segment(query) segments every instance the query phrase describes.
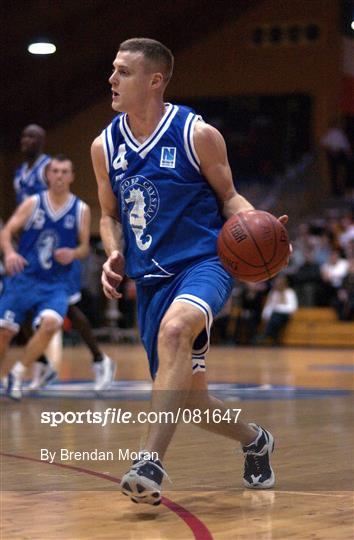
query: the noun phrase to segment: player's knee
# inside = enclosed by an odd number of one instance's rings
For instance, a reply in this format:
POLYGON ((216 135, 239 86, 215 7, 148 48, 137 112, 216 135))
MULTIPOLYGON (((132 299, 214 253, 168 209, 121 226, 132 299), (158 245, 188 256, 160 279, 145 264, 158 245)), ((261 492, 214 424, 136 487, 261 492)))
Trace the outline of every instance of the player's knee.
POLYGON ((160 345, 177 350, 181 343, 193 343, 193 336, 190 325, 182 319, 171 319, 161 324, 159 335, 159 341, 160 345))
POLYGON ((17 333, 12 330, 5 328, 1 327, 0 330, 0 351, 2 354, 9 344, 12 338, 12 337, 17 333))
POLYGON ((39 328, 41 332, 42 332, 47 335, 51 336, 55 334, 60 328, 61 326, 60 321, 52 317, 43 317, 39 328))

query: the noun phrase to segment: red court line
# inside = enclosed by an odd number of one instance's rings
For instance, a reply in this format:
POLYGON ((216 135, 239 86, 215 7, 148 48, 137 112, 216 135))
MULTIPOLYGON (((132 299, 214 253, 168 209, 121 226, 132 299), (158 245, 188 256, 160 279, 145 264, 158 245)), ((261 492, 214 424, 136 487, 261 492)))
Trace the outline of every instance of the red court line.
MULTIPOLYGON (((199 518, 180 505, 165 497, 162 496, 161 503, 177 515, 181 519, 182 519, 191 530, 194 536, 195 540, 213 540, 213 537, 208 529, 199 518)), ((87 474, 93 476, 118 484, 120 483, 120 479, 111 475, 84 468, 55 462, 51 463, 35 458, 0 452, 0 456, 8 457, 30 461, 38 463, 50 465, 76 471, 83 474, 87 474)))

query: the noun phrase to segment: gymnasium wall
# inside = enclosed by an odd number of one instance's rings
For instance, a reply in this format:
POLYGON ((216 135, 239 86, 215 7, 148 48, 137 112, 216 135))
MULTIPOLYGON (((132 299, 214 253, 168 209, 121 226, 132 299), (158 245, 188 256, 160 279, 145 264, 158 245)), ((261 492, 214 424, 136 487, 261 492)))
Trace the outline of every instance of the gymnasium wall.
MULTIPOLYGON (((190 97, 221 96, 249 94, 280 94, 299 92, 310 94, 313 98, 313 135, 316 142, 325 130, 329 122, 339 111, 341 74, 341 40, 339 18, 339 2, 335 0, 265 0, 236 21, 231 21, 186 50, 182 50, 176 57, 175 73, 167 95, 168 99, 186 100, 190 97), (296 25, 317 24, 321 31, 320 39, 313 43, 268 45, 256 46, 250 38, 256 26, 296 25)), ((73 190, 91 206, 93 215, 93 232, 98 230, 99 214, 95 182, 91 168, 89 151, 91 141, 112 118, 109 88, 107 83, 107 97, 88 109, 57 125, 48 132, 47 152, 63 152, 72 157, 76 166, 77 178, 73 190)), ((12 170, 21 157, 16 153, 0 157, 5 166, 5 191, 10 192, 9 184, 12 170)), ((0 202, 0 214, 6 217, 12 205, 4 196, 0 202)), ((108 78, 109 73, 102 73, 102 77, 108 78)))

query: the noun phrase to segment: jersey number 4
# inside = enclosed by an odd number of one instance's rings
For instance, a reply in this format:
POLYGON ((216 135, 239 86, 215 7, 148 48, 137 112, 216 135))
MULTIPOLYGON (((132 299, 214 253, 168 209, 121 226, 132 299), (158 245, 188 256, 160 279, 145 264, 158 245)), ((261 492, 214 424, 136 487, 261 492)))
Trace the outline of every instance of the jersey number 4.
POLYGON ((119 146, 118 150, 118 154, 114 160, 113 161, 113 166, 115 170, 121 169, 124 171, 126 170, 128 166, 128 162, 125 157, 126 153, 126 147, 124 143, 119 146))

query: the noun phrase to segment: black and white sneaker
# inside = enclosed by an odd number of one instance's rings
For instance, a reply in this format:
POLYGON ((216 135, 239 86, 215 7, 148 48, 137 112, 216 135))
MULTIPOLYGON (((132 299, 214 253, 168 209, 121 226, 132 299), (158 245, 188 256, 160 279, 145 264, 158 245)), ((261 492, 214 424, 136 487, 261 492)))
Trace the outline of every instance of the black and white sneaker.
POLYGON ((274 439, 271 433, 260 426, 252 423, 249 425, 260 432, 254 442, 242 448, 245 458, 245 464, 243 481, 246 487, 254 489, 268 489, 273 487, 275 483, 275 475, 270 463, 270 455, 274 449, 274 439))
POLYGON ((166 474, 161 462, 158 460, 148 460, 142 459, 140 460, 135 460, 129 471, 122 477, 121 484, 122 493, 127 496, 135 503, 143 503, 158 506, 161 502, 161 486, 163 478, 166 474))

